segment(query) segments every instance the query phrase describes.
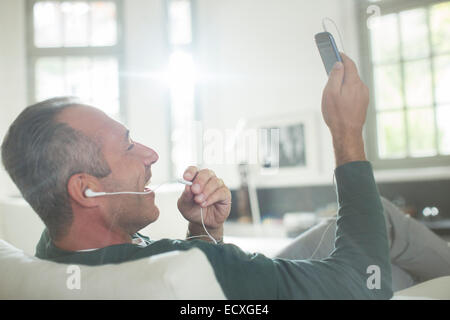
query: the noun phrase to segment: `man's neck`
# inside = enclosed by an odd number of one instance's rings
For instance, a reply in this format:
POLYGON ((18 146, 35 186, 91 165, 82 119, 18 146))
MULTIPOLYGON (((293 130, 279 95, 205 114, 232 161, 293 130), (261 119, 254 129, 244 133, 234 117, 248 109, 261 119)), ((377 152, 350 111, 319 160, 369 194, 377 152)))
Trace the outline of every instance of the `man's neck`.
POLYGON ((103 226, 87 224, 81 226, 73 223, 67 235, 63 238, 57 241, 53 241, 54 245, 62 250, 71 251, 76 251, 94 249, 102 248, 113 245, 128 243, 132 243, 132 239, 131 235, 125 232, 111 229, 103 226))

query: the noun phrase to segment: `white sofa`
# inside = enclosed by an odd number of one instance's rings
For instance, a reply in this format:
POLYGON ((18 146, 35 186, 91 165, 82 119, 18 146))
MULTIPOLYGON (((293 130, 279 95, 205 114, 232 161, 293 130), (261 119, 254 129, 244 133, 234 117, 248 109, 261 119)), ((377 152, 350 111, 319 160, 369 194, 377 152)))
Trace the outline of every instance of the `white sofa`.
POLYGON ((0 299, 89 299, 189 299, 216 300, 225 299, 224 294, 205 255, 198 248, 183 252, 172 252, 130 262, 100 266, 79 266, 60 264, 41 260, 27 254, 0 239, 0 299))
MULTIPOLYGON (((73 266, 40 260, 27 254, 4 241, 0 239, 0 299, 153 299, 218 300, 225 299, 224 294, 205 255, 198 249, 181 252, 173 252, 125 263, 91 267, 87 266, 73 266)), ((393 299, 450 299, 450 277, 444 277, 429 281, 396 293, 393 299)))

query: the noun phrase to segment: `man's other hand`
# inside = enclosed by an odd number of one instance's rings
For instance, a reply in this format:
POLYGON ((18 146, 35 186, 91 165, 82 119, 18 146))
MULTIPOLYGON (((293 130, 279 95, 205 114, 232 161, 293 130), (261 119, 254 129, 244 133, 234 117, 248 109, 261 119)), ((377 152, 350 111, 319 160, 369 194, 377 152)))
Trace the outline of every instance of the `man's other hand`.
POLYGON ((223 224, 229 216, 231 208, 231 192, 224 183, 223 180, 218 178, 213 171, 206 169, 200 170, 196 167, 191 166, 185 172, 183 176, 184 179, 192 182, 192 186, 186 186, 184 191, 178 201, 178 208, 181 213, 189 222, 189 234, 193 236, 205 234, 201 221, 200 206, 203 210, 204 223, 210 234, 216 239, 221 239, 223 236, 223 224))
POLYGON ((357 68, 354 62, 348 57, 342 53, 343 63, 336 63, 330 74, 328 82, 323 92, 322 105, 322 109, 323 117, 332 134, 337 166, 354 161, 366 161, 364 149, 363 134, 363 128, 366 118, 367 110, 369 102, 369 90, 359 77, 357 68))

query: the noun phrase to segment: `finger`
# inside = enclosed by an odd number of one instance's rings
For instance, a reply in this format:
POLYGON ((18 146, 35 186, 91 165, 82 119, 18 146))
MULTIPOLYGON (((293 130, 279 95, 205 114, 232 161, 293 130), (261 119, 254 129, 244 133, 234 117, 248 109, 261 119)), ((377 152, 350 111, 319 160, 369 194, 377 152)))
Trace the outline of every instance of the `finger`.
POLYGON ((199 170, 198 168, 194 166, 189 166, 185 171, 183 175, 183 179, 187 180, 188 181, 192 181, 195 177, 199 170))
POLYGON ((342 56, 345 71, 344 82, 345 83, 350 83, 359 82, 360 80, 357 67, 354 61, 348 57, 348 56, 343 53, 341 53, 341 58, 342 56))
POLYGON ((211 177, 200 194, 195 197, 195 201, 198 203, 201 203, 208 199, 209 196, 214 193, 217 189, 221 188, 225 185, 222 179, 220 179, 216 177, 211 177))
POLYGON ((193 184, 191 188, 192 192, 197 195, 201 193, 209 180, 213 177, 215 177, 215 173, 212 171, 208 169, 204 169, 199 171, 193 181, 193 184))
POLYGON ((341 92, 341 88, 343 83, 344 75, 345 73, 344 66, 341 62, 337 62, 333 67, 333 68, 330 73, 327 85, 325 90, 337 94, 341 92))
POLYGON ((217 204, 230 205, 231 203, 231 193, 229 189, 225 186, 223 186, 215 191, 215 192, 208 197, 209 198, 200 205, 203 207, 207 207, 211 205, 217 204))
POLYGON ((193 200, 194 199, 194 195, 191 190, 191 187, 187 185, 186 185, 184 190, 181 196, 182 201, 189 201, 189 202, 193 200))

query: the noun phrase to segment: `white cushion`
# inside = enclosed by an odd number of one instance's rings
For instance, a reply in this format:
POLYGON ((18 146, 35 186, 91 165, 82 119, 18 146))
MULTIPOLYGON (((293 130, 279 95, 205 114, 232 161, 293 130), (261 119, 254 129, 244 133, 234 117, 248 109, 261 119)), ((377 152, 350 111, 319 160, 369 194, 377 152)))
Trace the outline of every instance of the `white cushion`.
POLYGON ((224 294, 216 278, 213 270, 204 253, 196 248, 186 251, 175 251, 129 262, 97 266, 76 266, 77 269, 69 269, 70 265, 44 261, 28 255, 0 239, 0 299, 195 299, 225 299, 224 294), (69 289, 71 281, 77 275, 75 270, 80 270, 80 289, 69 289))
POLYGON ((450 276, 446 276, 433 279, 419 284, 401 291, 396 292, 393 298, 394 300, 413 299, 431 299, 450 300, 450 276))
MULTIPOLYGON (((225 299, 224 294, 214 274, 212 267, 203 252, 196 248, 186 251, 175 251, 129 262, 97 266, 86 266, 78 265, 80 272, 80 289, 69 289, 67 283, 74 274, 69 265, 41 260, 27 254, 0 239, 0 299, 187 299, 225 299)), ((450 276, 434 279, 395 293, 393 300, 414 299, 450 299, 450 276)))

